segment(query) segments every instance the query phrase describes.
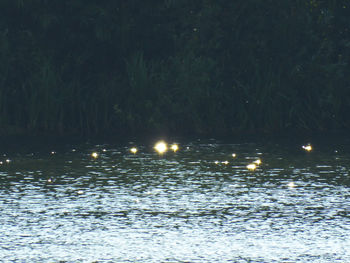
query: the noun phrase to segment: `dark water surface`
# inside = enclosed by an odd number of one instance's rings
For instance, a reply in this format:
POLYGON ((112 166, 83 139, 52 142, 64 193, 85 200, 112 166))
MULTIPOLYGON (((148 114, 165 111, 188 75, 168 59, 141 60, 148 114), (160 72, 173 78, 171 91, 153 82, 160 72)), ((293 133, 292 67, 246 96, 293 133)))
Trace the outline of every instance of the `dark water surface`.
POLYGON ((348 142, 320 142, 313 144, 314 150, 308 153, 301 148, 302 143, 228 143, 211 140, 210 141, 178 142, 181 150, 160 156, 152 150, 152 144, 137 144, 139 151, 135 156, 128 151, 133 144, 120 146, 111 144, 99 145, 88 144, 62 147, 53 146, 51 150, 14 150, 1 152, 0 179, 0 262, 350 262, 350 148, 348 142), (262 164, 254 171, 248 171, 246 166, 260 157, 262 164), (98 152, 99 158, 90 157, 92 152, 98 152))

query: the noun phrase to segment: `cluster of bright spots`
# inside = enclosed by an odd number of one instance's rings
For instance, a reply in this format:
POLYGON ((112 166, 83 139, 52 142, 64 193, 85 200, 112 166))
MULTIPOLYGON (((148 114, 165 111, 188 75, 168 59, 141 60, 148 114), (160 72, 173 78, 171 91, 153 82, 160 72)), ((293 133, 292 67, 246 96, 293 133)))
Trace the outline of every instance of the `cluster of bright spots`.
MULTIPOLYGON (((154 150, 160 154, 163 154, 167 152, 168 150, 168 146, 166 142, 164 141, 159 141, 153 146, 154 150)), ((175 143, 171 145, 170 148, 173 152, 177 152, 179 149, 179 148, 178 144, 175 143)), ((139 150, 138 149, 137 147, 133 147, 129 149, 130 153, 135 154, 137 154, 139 150)))
MULTIPOLYGON (((7 164, 11 162, 11 160, 10 159, 6 159, 5 162, 6 164, 7 162, 7 164)), ((5 163, 2 161, 0 161, 0 165, 3 165, 5 163)))
POLYGON ((160 154, 164 154, 168 149, 168 148, 167 144, 163 141, 160 141, 156 143, 154 147, 155 150, 160 154))
POLYGON ((97 159, 99 156, 100 155, 96 152, 93 152, 91 155, 92 158, 97 159))
POLYGON ((170 148, 173 152, 175 152, 179 150, 179 146, 176 144, 172 144, 170 148))
POLYGON ((258 159, 254 161, 254 162, 247 165, 247 169, 251 171, 257 170, 255 169, 262 163, 261 160, 262 159, 258 159))
POLYGON ((228 165, 229 163, 230 162, 226 160, 224 161, 219 162, 217 159, 214 163, 217 165, 220 163, 224 165, 228 165))
POLYGON ((130 151, 132 154, 136 154, 138 151, 138 149, 136 147, 132 147, 131 149, 130 147, 130 151))
POLYGON ((302 147, 305 151, 309 152, 312 151, 312 147, 311 144, 306 144, 308 145, 303 145, 302 147))

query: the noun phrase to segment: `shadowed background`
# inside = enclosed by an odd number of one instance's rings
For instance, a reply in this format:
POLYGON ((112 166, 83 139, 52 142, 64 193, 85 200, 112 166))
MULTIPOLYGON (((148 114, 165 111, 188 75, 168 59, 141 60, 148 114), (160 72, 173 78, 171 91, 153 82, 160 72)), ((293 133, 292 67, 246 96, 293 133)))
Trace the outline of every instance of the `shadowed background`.
POLYGON ((349 72, 350 23, 348 1, 299 0, 295 1, 270 0, 266 1, 249 0, 227 1, 198 0, 194 1, 177 0, 153 1, 31 0, 2 0, 0 6, 0 134, 82 134, 86 135, 105 134, 146 134, 150 132, 204 135, 217 135, 247 132, 320 131, 348 130, 350 123, 348 115, 350 105, 349 72))

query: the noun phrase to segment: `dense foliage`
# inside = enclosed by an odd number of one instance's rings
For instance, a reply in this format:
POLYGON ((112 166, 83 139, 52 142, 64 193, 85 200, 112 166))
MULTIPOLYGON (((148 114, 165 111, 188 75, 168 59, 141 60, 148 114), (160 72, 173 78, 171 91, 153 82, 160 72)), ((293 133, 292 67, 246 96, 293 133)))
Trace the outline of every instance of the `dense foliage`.
POLYGON ((350 71, 349 65, 350 53, 350 7, 348 0, 267 0, 263 1, 253 0, 153 0, 145 1, 127 0, 1 0, 0 5, 0 132, 6 133, 25 132, 77 133, 91 134, 113 132, 117 134, 158 132, 204 134, 228 134, 245 131, 252 132, 276 132, 286 130, 307 130, 324 131, 350 128, 350 71))

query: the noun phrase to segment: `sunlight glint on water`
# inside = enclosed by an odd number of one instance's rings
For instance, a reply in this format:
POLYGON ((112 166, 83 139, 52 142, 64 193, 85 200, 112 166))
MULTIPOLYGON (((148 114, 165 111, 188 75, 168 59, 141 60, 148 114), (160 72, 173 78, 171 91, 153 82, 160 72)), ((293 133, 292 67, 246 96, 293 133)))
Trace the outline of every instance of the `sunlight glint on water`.
POLYGON ((69 150, 44 153, 20 154, 5 157, 11 159, 10 163, 3 163, 0 168, 0 204, 2 212, 0 219, 0 261, 51 262, 68 261, 91 262, 98 261, 133 262, 319 262, 350 261, 349 185, 349 156, 332 150, 321 152, 305 152, 297 145, 294 152, 285 148, 251 144, 220 144, 216 142, 196 142, 183 145, 176 153, 172 151, 160 155, 153 150, 153 146, 139 145, 137 154, 130 152, 130 148, 107 145, 97 145, 81 147, 72 146, 69 150), (255 171, 247 171, 247 164, 256 162, 255 171), (96 158, 92 156, 93 152, 99 153, 96 158), (259 165, 256 160, 263 160, 259 165))

